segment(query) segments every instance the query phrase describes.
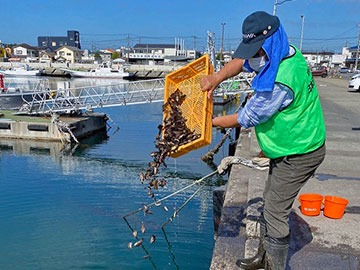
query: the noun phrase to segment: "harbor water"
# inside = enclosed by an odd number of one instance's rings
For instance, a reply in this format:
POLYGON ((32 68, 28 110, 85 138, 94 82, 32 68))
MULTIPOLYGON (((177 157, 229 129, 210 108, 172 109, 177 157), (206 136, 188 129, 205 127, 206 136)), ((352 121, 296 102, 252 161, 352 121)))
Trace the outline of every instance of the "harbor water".
MULTIPOLYGON (((152 201, 148 196, 144 185, 140 183, 139 174, 146 169, 151 159, 149 153, 155 150, 154 143, 157 127, 162 118, 161 103, 105 108, 100 111, 108 114, 112 120, 120 128, 117 132, 113 123, 107 134, 98 134, 82 141, 78 147, 70 151, 64 150, 56 143, 25 147, 32 142, 19 141, 11 143, 11 148, 7 141, 0 140, 0 229, 0 269, 8 270, 43 269, 209 269, 214 241, 214 235, 212 213, 212 192, 213 188, 224 183, 225 178, 216 176, 203 183, 201 190, 193 200, 161 231, 161 226, 186 200, 196 189, 195 187, 169 199, 160 206, 151 208, 152 216, 140 212, 124 220, 124 215, 152 201), (132 235, 132 229, 138 231, 138 240, 143 239, 143 246, 128 249, 128 243, 138 241, 132 235), (156 243, 149 243, 151 235, 156 235, 156 243), (142 223, 147 227, 145 233, 140 232, 142 223), (162 206, 166 207, 170 210, 165 212, 162 206)), ((176 159, 169 158, 167 162, 168 168, 160 168, 160 177, 167 179, 168 185, 154 193, 158 199, 165 196, 212 172, 214 168, 202 162, 199 158, 217 144, 223 135, 219 130, 213 129, 213 141, 211 145, 176 159)), ((214 114, 218 115, 233 111, 237 105, 229 103, 226 107, 214 107, 214 114)), ((216 165, 228 152, 227 142, 215 157, 216 165)))

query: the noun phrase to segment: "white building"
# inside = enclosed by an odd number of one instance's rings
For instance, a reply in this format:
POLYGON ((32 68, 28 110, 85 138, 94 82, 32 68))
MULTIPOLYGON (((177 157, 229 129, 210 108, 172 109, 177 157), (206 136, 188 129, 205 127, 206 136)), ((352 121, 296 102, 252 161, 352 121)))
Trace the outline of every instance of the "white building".
POLYGON ((39 52, 38 48, 36 47, 31 46, 27 44, 19 44, 21 45, 17 45, 12 48, 12 58, 16 58, 20 59, 17 61, 28 62, 38 62, 39 52))
POLYGON ((198 55, 195 50, 186 50, 178 44, 135 44, 133 51, 129 53, 129 62, 135 63, 148 64, 159 64, 166 63, 172 61, 184 61, 196 59, 198 55))
POLYGON ((307 51, 303 52, 302 53, 309 66, 325 66, 329 67, 331 66, 332 56, 335 54, 332 52, 324 52, 326 51, 320 52, 305 52, 307 51))
POLYGON ((332 56, 331 67, 332 68, 336 68, 343 67, 345 64, 345 60, 346 62, 347 55, 343 54, 335 54, 332 56))
POLYGON ((51 51, 43 50, 41 50, 39 54, 39 62, 42 63, 49 63, 49 64, 53 62, 54 62, 56 55, 56 53, 51 51))

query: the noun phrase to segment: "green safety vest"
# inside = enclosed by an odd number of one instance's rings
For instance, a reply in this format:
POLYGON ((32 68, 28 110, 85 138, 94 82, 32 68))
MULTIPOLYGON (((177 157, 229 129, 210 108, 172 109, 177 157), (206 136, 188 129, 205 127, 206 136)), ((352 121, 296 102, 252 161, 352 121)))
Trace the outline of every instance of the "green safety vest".
POLYGON ((279 67, 275 82, 286 86, 292 90, 294 95, 292 103, 284 109, 275 113, 270 119, 265 122, 260 124, 255 127, 257 138, 260 146, 265 155, 272 159, 284 156, 296 154, 304 154, 315 150, 321 146, 325 140, 325 125, 322 111, 317 89, 309 68, 302 54, 294 46, 296 53, 282 60, 279 67))

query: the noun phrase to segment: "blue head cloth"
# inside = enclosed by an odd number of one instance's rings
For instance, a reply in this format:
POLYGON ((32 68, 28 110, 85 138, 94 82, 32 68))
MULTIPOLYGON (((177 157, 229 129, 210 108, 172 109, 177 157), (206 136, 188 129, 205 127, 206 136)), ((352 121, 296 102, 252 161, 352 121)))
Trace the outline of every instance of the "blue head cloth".
MULTIPOLYGON (((285 57, 289 54, 289 47, 288 38, 281 24, 280 24, 279 28, 269 37, 267 38, 262 46, 263 50, 266 52, 268 59, 264 67, 263 68, 252 81, 252 88, 258 92, 272 91, 275 83, 275 80, 280 62, 285 57)), ((253 71, 246 60, 244 66, 244 67, 250 71, 253 71)))

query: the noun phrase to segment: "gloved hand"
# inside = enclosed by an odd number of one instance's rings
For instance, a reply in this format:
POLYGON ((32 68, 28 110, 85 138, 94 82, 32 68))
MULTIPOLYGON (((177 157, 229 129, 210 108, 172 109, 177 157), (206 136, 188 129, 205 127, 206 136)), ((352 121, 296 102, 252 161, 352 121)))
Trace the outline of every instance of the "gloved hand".
POLYGON ((218 172, 220 175, 224 175, 231 165, 238 162, 239 158, 234 156, 229 156, 222 159, 220 164, 217 168, 218 172))
POLYGON ((217 168, 218 173, 221 175, 225 174, 228 169, 229 169, 230 165, 235 164, 241 164, 246 166, 252 168, 259 170, 265 170, 269 168, 267 167, 262 167, 258 165, 253 163, 252 161, 245 158, 240 157, 236 156, 229 156, 224 158, 223 158, 220 164, 217 168))

